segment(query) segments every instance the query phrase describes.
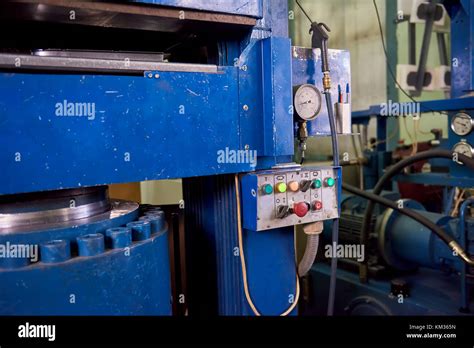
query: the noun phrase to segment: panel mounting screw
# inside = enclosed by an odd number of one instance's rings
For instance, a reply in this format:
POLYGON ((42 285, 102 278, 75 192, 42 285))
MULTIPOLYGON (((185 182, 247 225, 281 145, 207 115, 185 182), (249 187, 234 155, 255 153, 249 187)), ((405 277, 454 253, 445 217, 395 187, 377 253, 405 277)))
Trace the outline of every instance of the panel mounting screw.
POLYGON ((244 103, 243 108, 244 111, 248 111, 249 109, 249 107, 246 103, 245 105, 244 103))
POLYGON ((241 70, 245 71, 249 70, 248 69, 247 65, 243 65, 241 68, 241 70))
POLYGON ((151 78, 153 77, 153 74, 152 73, 148 73, 148 77, 151 78))
POLYGON ((245 150, 249 150, 250 146, 247 144, 244 146, 245 150))
POLYGON ((157 72, 154 76, 157 80, 160 76, 157 72))

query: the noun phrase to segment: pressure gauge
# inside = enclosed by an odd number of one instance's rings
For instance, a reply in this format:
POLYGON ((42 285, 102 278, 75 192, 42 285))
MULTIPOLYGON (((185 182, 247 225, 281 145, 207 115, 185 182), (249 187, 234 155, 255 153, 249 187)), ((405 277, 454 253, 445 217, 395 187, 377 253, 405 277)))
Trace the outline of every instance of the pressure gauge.
POLYGON ((308 84, 303 84, 295 87, 294 92, 294 109, 298 117, 304 121, 314 120, 317 116, 321 110, 322 100, 322 96, 320 91, 314 85, 308 84))
POLYGON ((473 127, 473 121, 471 117, 467 114, 465 113, 457 113, 452 119, 451 128, 455 134, 459 135, 460 136, 464 136, 468 134, 472 131, 473 127))
POLYGON ((473 147, 469 144, 465 142, 460 142, 456 144, 455 144, 453 148, 453 151, 464 155, 471 158, 474 156, 474 151, 473 147))

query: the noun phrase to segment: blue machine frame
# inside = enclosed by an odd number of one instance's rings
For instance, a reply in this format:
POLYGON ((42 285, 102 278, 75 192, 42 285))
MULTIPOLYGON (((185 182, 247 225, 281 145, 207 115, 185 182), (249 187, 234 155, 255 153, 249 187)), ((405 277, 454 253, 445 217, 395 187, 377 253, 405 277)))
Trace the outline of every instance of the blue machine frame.
POLYGON ((227 66, 216 68, 216 73, 159 71, 145 72, 144 77, 104 75, 68 75, 5 73, 0 74, 0 110, 2 117, 0 160, 5 164, 2 171, 0 193, 7 194, 125 182, 243 172, 255 169, 248 163, 217 163, 218 151, 227 148, 234 150, 255 150, 262 157, 258 160, 268 166, 290 158, 293 154, 292 116, 290 112, 291 101, 290 41, 284 38, 268 38, 253 42, 240 58, 240 66, 227 66), (95 108, 96 115, 89 117, 57 117, 56 112, 57 104, 74 103, 91 103, 95 108), (22 105, 22 117, 18 117, 18 105, 22 105), (262 64, 268 60, 273 64, 262 64), (247 71, 241 69, 245 64, 247 71))
MULTIPOLYGON (((288 33, 287 0, 240 0, 224 1, 138 0, 133 2, 207 11, 215 11, 258 18, 257 24, 242 41, 229 40, 219 43, 219 65, 169 65, 161 71, 144 71, 143 76, 92 73, 6 72, 0 73, 0 126, 1 195, 171 178, 183 178, 189 234, 200 238, 203 245, 213 251, 204 267, 215 266, 217 313, 227 315, 252 314, 243 294, 239 259, 233 254, 236 236, 234 187, 231 174, 270 168, 280 163, 291 162, 294 154, 294 128, 292 107, 292 51, 288 33), (224 149, 257 151, 258 163, 218 163, 218 153, 224 149), (85 105, 94 111, 86 115, 74 113, 76 105, 85 105), (227 202, 228 211, 220 209, 222 202, 227 202)), ((48 287, 53 287, 71 272, 82 273, 64 291, 75 291, 90 299, 81 307, 68 307, 62 302, 46 301, 48 306, 39 308, 34 314, 170 314, 168 263, 165 233, 134 244, 133 254, 141 253, 142 264, 125 259, 119 251, 107 250, 103 254, 57 261, 52 265, 34 264, 0 272, 4 284, 14 283, 22 273, 30 288, 39 286, 38 279, 48 280, 42 288, 48 299, 48 287), (113 296, 117 302, 129 293, 115 283, 122 277, 138 277, 142 282, 133 290, 136 296, 148 298, 150 303, 126 301, 114 308, 97 306, 90 300, 97 283, 110 285, 101 298, 106 305, 113 296), (89 277, 93 269, 99 270, 96 277, 89 277), (153 279, 148 287, 143 286, 146 279, 153 279)), ((249 282, 255 299, 263 314, 278 314, 289 306, 289 296, 295 295, 296 279, 293 226, 260 233, 244 230, 244 241, 249 271, 249 282)), ((106 220, 97 225, 89 224, 82 229, 53 230, 14 236, 15 241, 25 243, 45 243, 59 239, 62 246, 87 233, 104 234, 105 227, 122 226, 127 220, 111 226, 113 220, 106 220)), ((16 286, 0 292, 0 300, 8 301, 18 289, 23 300, 7 314, 31 313, 32 298, 16 286)), ((316 79, 310 69, 317 70, 313 61, 305 70, 307 58, 293 61, 298 70, 297 80, 307 82, 316 79)), ((341 76, 349 74, 347 53, 337 53, 345 56, 341 76)), ((195 276, 213 272, 207 269, 193 269, 195 276)), ((323 133, 313 129, 314 134, 328 133, 326 117, 323 133)), ((203 258, 199 249, 193 263, 203 258)), ((14 240, 8 234, 2 241, 14 240)))
MULTIPOLYGON (((140 75, 64 72, 57 74, 47 71, 29 72, 18 70, 0 73, 0 141, 2 169, 0 173, 0 195, 13 194, 172 178, 183 178, 188 238, 199 238, 190 253, 195 255, 191 262, 195 266, 203 262, 203 268, 191 267, 196 286, 214 286, 217 313, 225 315, 251 315, 252 311, 245 300, 239 261, 234 252, 236 245, 236 207, 233 174, 273 168, 279 164, 292 162, 294 153, 293 84, 306 83, 321 84, 320 59, 313 59, 312 49, 301 57, 299 47, 292 50, 288 34, 288 9, 286 0, 137 0, 132 2, 253 17, 258 21, 239 42, 234 39, 219 42, 218 65, 169 63, 164 70, 145 71, 140 75), (226 151, 257 151, 257 164, 250 162, 218 162, 219 152, 226 151), (86 106, 91 113, 76 113, 76 107, 86 106), (205 277, 216 276, 207 283, 196 277, 205 277)), ((83 272, 67 290, 76 287, 82 295, 92 294, 93 283, 109 284, 111 289, 100 298, 106 303, 113 296, 119 303, 124 289, 115 284, 120 277, 137 277, 141 280, 153 278, 150 289, 157 296, 150 296, 142 281, 135 291, 136 295, 151 299, 148 308, 129 300, 115 308, 94 306, 93 300, 76 310, 54 301, 48 303, 51 310, 41 307, 35 314, 169 314, 169 282, 167 278, 168 257, 164 233, 134 243, 133 253, 141 252, 143 264, 126 261, 118 251, 105 250, 104 254, 58 261, 51 265, 25 265, 13 271, 1 270, 0 277, 7 283, 14 283, 25 266, 29 286, 36 287, 41 276, 48 280, 45 291, 70 272, 83 272), (95 278, 86 277, 94 269, 100 270, 95 278)), ((293 230, 292 226, 259 233, 243 230, 250 288, 262 314, 277 315, 289 307, 296 294, 296 275, 293 230)), ((27 243, 46 243, 59 239, 74 244, 84 234, 104 234, 106 227, 121 226, 137 217, 115 224, 107 218, 98 225, 88 224, 83 227, 8 236, 0 240, 27 243)), ((330 51, 334 79, 350 83, 349 53, 345 51, 330 51)), ((329 135, 328 116, 324 113, 310 124, 310 135, 329 135)), ((7 314, 27 313, 32 300, 25 291, 20 303, 7 314)), ((18 286, 0 294, 0 300, 11 298, 18 286)), ((337 180, 339 194, 342 180, 337 180)), ((333 87, 334 101, 338 91, 333 87)))

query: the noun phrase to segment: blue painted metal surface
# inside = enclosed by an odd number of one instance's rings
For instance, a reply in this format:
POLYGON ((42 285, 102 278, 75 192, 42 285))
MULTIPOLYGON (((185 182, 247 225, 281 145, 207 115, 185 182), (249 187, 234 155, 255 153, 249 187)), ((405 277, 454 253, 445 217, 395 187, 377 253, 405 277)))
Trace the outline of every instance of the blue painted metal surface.
MULTIPOLYGON (((306 83, 315 85, 321 91, 323 91, 320 53, 319 49, 310 49, 299 47, 292 47, 292 54, 293 86, 297 86, 306 83)), ((333 102, 338 101, 338 84, 345 90, 347 83, 351 84, 350 63, 350 53, 347 51, 329 49, 329 64, 331 71, 331 94, 333 102)), ((311 136, 324 135, 330 135, 330 129, 327 109, 324 103, 323 97, 323 104, 320 113, 315 120, 308 122, 308 134, 311 136)))
MULTIPOLYGON (((338 282, 335 307, 335 315, 348 315, 353 316, 368 315, 462 315, 458 309, 460 297, 456 274, 446 274, 440 275, 440 272, 428 269, 421 269, 413 274, 406 274, 400 277, 410 285, 410 296, 404 298, 401 304, 398 297, 391 295, 390 281, 372 279, 367 283, 361 283, 358 274, 340 269, 338 273, 338 282)), ((314 299, 312 305, 305 314, 318 315, 325 315, 327 311, 326 306, 326 301, 320 301, 321 298, 327 298, 327 292, 329 281, 330 267, 325 264, 315 264, 310 272, 314 291, 312 295, 314 299)), ((469 309, 474 310, 472 303, 469 309)))
POLYGON ((8 263, 9 258, 3 258, 0 267, 0 281, 3 285, 0 290, 0 314, 5 315, 171 315, 171 299, 170 268, 168 250, 167 225, 147 238, 131 238, 131 230, 124 228, 118 228, 137 218, 138 210, 118 218, 106 219, 94 223, 73 225, 65 228, 12 234, 0 236, 1 245, 21 244, 34 247, 40 245, 39 261, 32 263, 27 262, 20 265, 16 262, 8 263))
POLYGON ((457 98, 469 95, 474 89, 474 0, 457 0, 444 2, 451 19, 451 98, 457 98))
POLYGON ((261 18, 262 16, 262 0, 208 0, 204 1, 200 0, 128 0, 131 2, 143 3, 166 6, 177 7, 185 9, 193 9, 207 11, 226 13, 239 15, 243 15, 261 18))
POLYGON ((292 130, 288 125, 293 120, 288 108, 291 103, 291 73, 289 69, 289 39, 270 38, 256 42, 241 59, 250 70, 239 78, 239 67, 220 67, 218 73, 185 72, 148 72, 144 76, 17 74, 4 73, 0 75, 0 111, 3 115, 0 133, 1 152, 0 159, 4 165, 1 175, 0 193, 4 194, 114 183, 250 171, 254 169, 250 163, 218 163, 218 151, 228 149, 236 151, 245 149, 256 150, 258 155, 270 157, 267 165, 275 164, 280 156, 293 155, 292 130), (95 116, 56 116, 59 105, 70 102, 94 104, 95 116), (259 95, 265 96, 268 104, 264 105, 259 95), (18 117, 19 104, 24 116, 18 117))
MULTIPOLYGON (((459 257, 455 256, 447 245, 429 229, 410 218, 394 212, 387 223, 385 231, 385 244, 390 243, 384 247, 390 250, 395 266, 400 265, 403 269, 405 265, 411 268, 416 267, 429 267, 435 269, 447 268, 460 270, 462 263, 459 257)), ((457 228, 452 228, 449 216, 418 210, 417 212, 442 227, 448 233, 452 235, 455 239, 459 239, 457 228)))
MULTIPOLYGON (((292 125, 293 117, 291 113, 292 97, 291 81, 290 58, 290 41, 285 38, 271 38, 262 40, 252 40, 243 52, 238 61, 239 72, 239 94, 240 134, 242 143, 250 149, 256 149, 259 156, 264 157, 269 157, 271 161, 278 161, 277 156, 293 156, 294 149, 292 125), (254 63, 260 61, 270 62, 264 66, 254 63)), ((263 163, 263 167, 268 167, 269 163, 263 163)), ((262 164, 257 163, 260 169, 262 164)))

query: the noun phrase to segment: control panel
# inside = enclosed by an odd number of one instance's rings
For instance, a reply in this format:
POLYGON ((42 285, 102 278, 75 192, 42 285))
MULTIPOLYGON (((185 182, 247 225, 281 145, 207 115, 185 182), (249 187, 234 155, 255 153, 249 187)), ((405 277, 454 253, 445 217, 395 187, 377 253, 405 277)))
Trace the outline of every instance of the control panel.
POLYGON ((263 171, 244 175, 241 179, 243 222, 244 228, 258 231, 337 218, 339 217, 339 200, 341 185, 340 175, 341 171, 339 167, 318 167, 304 168, 299 167, 292 169, 263 171))

